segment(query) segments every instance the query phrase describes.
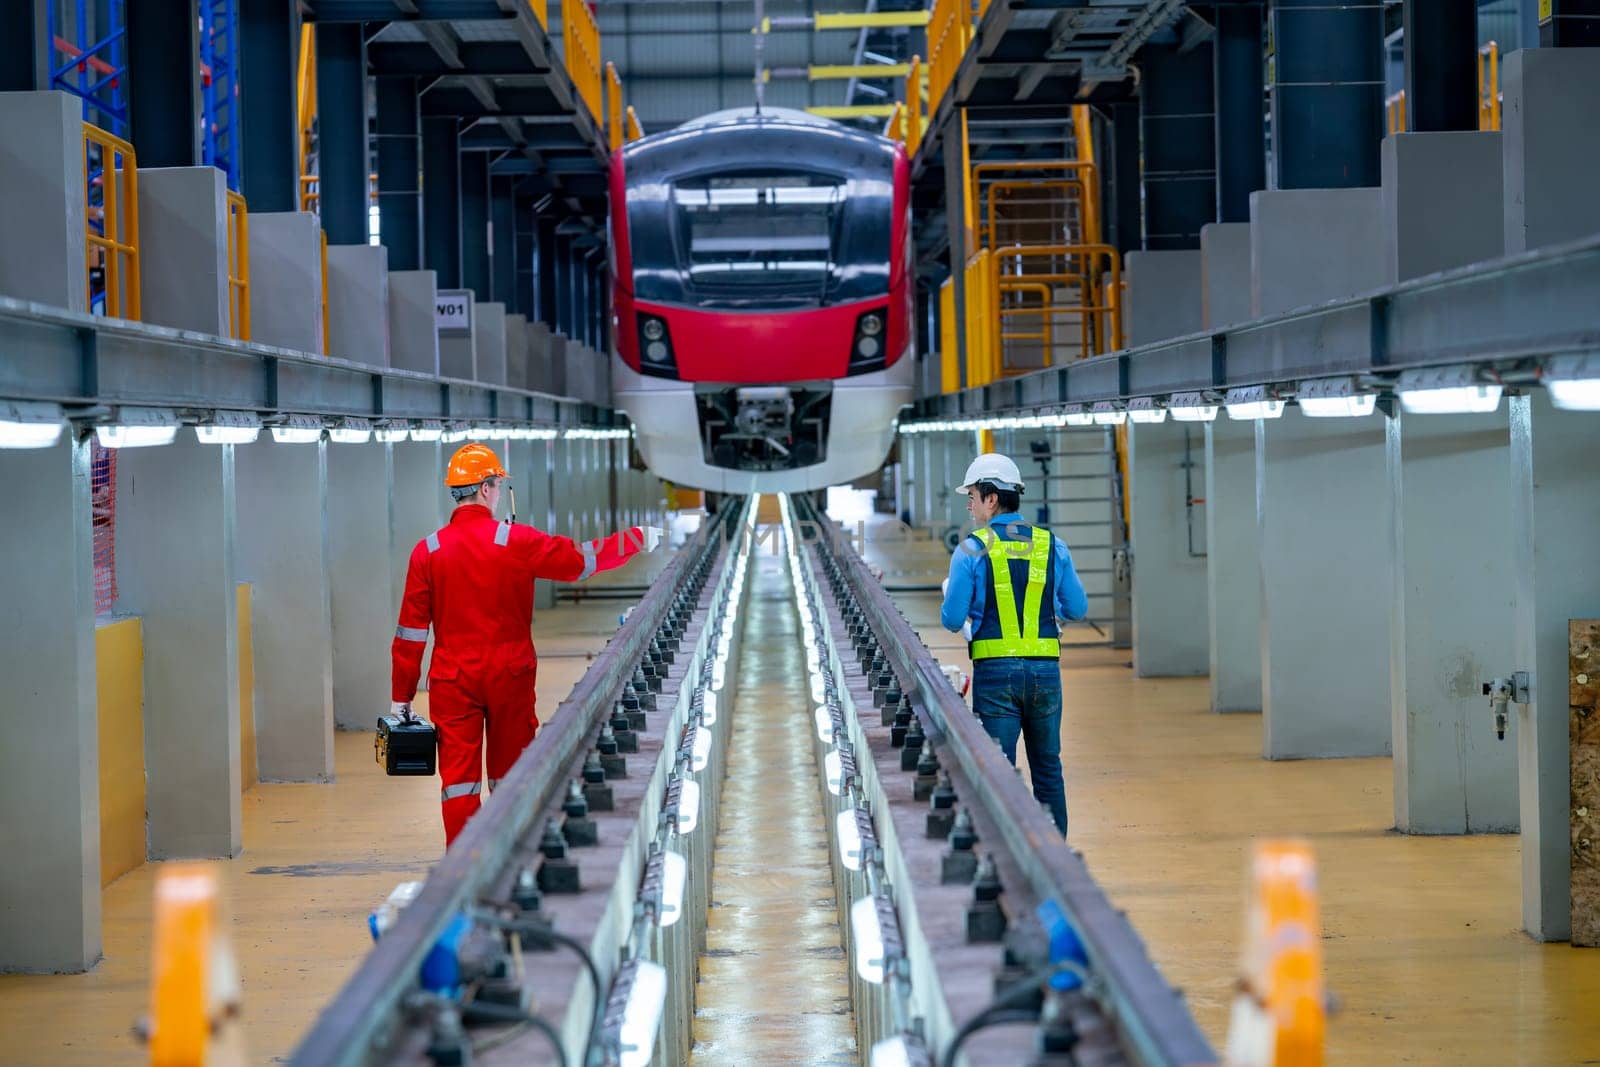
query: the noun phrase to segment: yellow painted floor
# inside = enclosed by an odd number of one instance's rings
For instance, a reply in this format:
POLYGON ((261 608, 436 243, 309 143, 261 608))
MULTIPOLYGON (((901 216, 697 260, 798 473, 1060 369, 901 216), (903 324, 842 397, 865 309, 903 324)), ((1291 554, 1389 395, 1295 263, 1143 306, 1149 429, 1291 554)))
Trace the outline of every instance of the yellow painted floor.
POLYGON ((839 1067, 858 1062, 848 980, 812 747, 805 664, 800 648, 791 583, 780 557, 757 556, 740 660, 720 825, 716 842, 705 952, 700 959, 691 1062, 698 1067, 739 1067, 786 1064, 839 1067))
MULTIPOLYGON (((1534 943, 1520 930, 1520 860, 1517 836, 1407 837, 1393 832, 1392 765, 1389 758, 1275 762, 1260 759, 1260 715, 1214 716, 1205 679, 1135 680, 1125 651, 1074 649, 1063 656, 1063 751, 1072 840, 1117 906, 1125 909, 1168 979, 1185 991, 1201 1027, 1221 1054, 1242 929, 1247 855, 1254 837, 1302 835, 1315 845, 1321 885, 1327 975, 1340 1009, 1329 1025, 1330 1064, 1568 1065, 1600 1063, 1600 951, 1534 943)), ((901 594, 901 607, 942 662, 970 666, 963 644, 938 624, 938 593, 901 594)), ((869 546, 868 554, 896 564, 895 584, 939 579, 949 556, 933 545, 893 546, 886 556, 869 546)))
MULTIPOLYGON (((244 988, 243 1027, 249 1063, 285 1061, 300 1037, 371 946, 366 916, 398 882, 423 877, 443 852, 437 778, 387 778, 375 763, 370 732, 336 733, 336 782, 331 785, 258 784, 243 796, 243 855, 220 864, 244 988)), ((0 1064, 41 1065, 137 1064, 149 1058, 130 1030, 148 1008, 150 911, 157 864, 146 863, 113 883, 103 893, 104 959, 91 973, 73 976, 0 976, 0 1064)), ((535 614, 534 635, 540 658, 538 686, 540 718, 548 718, 617 625, 617 617, 632 601, 599 599, 535 614)), ((666 562, 661 551, 619 572, 598 577, 595 587, 643 582, 666 562)))
MULTIPOLYGON (((1164 973, 1187 992, 1204 1032, 1221 1049, 1242 924, 1247 850, 1257 835, 1299 834, 1315 843, 1321 876, 1329 979, 1342 1007, 1330 1029, 1330 1064, 1600 1064, 1600 952, 1534 944, 1519 929, 1519 857, 1516 837, 1408 838, 1392 833, 1391 762, 1382 759, 1268 763, 1259 758, 1260 717, 1210 715, 1205 680, 1135 680, 1124 653, 1075 648, 1064 656, 1064 750, 1073 842, 1143 936, 1164 973)), ((373 764, 369 734, 340 734, 335 786, 260 785, 245 795, 245 853, 223 867, 245 987, 244 1032, 252 1063, 281 1060, 369 946, 365 915, 399 881, 421 875, 438 858, 441 842, 435 782, 384 778, 373 764)), ((87 976, 0 978, 0 1064, 134 1064, 146 1057, 128 1031, 146 1007, 151 864, 115 882, 105 893, 105 961, 87 976)), ((549 710, 581 673, 628 601, 593 601, 538 616, 541 708, 549 710)), ((903 594, 901 606, 944 662, 965 664, 965 648, 938 626, 936 593, 903 594)), ((893 584, 943 576, 946 557, 936 546, 901 546, 885 559, 893 584)), ((753 869, 787 860, 806 828, 779 820, 761 824, 777 854, 749 853, 753 869)), ((741 801, 736 770, 747 757, 770 769, 768 751, 742 753, 736 740, 730 763, 729 813, 757 803, 761 790, 741 801)), ((754 657, 749 693, 789 685, 777 660, 754 657)), ((768 772, 764 792, 783 797, 787 784, 768 772)), ((782 734, 765 730, 759 743, 778 744, 782 734)))

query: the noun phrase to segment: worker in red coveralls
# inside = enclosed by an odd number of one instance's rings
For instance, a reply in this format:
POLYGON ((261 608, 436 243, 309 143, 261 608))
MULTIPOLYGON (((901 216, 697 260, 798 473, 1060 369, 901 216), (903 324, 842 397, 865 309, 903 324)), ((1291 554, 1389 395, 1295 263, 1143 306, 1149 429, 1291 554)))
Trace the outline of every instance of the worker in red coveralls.
POLYGON ((493 517, 508 475, 494 452, 485 445, 472 443, 457 450, 450 462, 445 482, 456 504, 448 524, 418 543, 411 554, 393 650, 392 711, 408 713, 417 688, 430 624, 436 637, 430 674, 430 714, 438 731, 443 817, 447 848, 480 806, 484 734, 488 739, 488 785, 492 791, 536 734, 536 660, 531 634, 535 578, 572 582, 622 565, 640 551, 654 551, 663 533, 658 527, 635 527, 583 544, 493 517))

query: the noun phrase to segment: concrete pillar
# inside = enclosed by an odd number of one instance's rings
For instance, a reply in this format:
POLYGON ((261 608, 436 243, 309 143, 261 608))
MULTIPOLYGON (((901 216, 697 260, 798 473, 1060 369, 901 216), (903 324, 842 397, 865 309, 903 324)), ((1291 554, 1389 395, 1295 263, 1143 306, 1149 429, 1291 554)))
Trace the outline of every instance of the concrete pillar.
POLYGON ((1292 408, 1279 418, 1256 422, 1264 732, 1264 755, 1270 759, 1387 755, 1390 751, 1389 606, 1383 579, 1388 572, 1389 496, 1385 489, 1385 431, 1381 418, 1311 419, 1292 408))
POLYGON ((1129 252, 1125 258, 1126 265, 1128 345, 1134 347, 1195 332, 1202 328, 1202 253, 1193 249, 1149 252, 1129 252))
POLYGON ((432 375, 440 374, 440 351, 435 319, 436 275, 432 270, 389 271, 388 288, 389 357, 391 367, 432 375))
POLYGON ((384 367, 390 366, 390 290, 386 248, 367 244, 351 244, 328 247, 328 302, 330 355, 350 361, 384 367))
POLYGON ((478 322, 477 305, 471 290, 457 290, 453 293, 458 296, 464 293, 467 304, 471 309, 468 326, 465 330, 453 329, 439 333, 438 339, 440 374, 445 377, 469 381, 477 381, 476 350, 476 333, 478 322))
POLYGON ((507 385, 507 331, 505 305, 501 303, 478 303, 474 310, 475 328, 474 349, 477 380, 486 384, 507 385))
POLYGON ((1595 101, 1600 98, 1600 48, 1526 48, 1506 56, 1500 73, 1503 92, 1502 126, 1504 141, 1505 253, 1509 255, 1600 233, 1600 198, 1595 197, 1593 176, 1600 171, 1600 139, 1594 136, 1596 121, 1595 101))
MULTIPOLYGON (((444 487, 444 465, 449 454, 456 446, 444 446, 437 442, 408 441, 389 444, 388 542, 389 578, 388 626, 397 625, 400 604, 403 597, 411 552, 419 542, 446 523, 451 502, 444 487)), ((431 631, 424 652, 420 685, 426 689, 433 642, 431 631)))
POLYGON ((1261 601, 1258 521, 1256 511, 1255 428, 1250 424, 1221 417, 1206 426, 1204 496, 1208 632, 1211 709, 1216 713, 1262 710, 1261 601))
POLYGON ((527 316, 522 314, 507 314, 505 322, 506 346, 506 384, 510 387, 520 389, 529 389, 528 372, 528 355, 527 316))
MULTIPOLYGON (((1205 426, 1205 507, 1210 693, 1213 712, 1260 711, 1261 705, 1260 607, 1254 426, 1222 418, 1205 426)), ((1201 230, 1202 316, 1204 329, 1215 329, 1252 319, 1250 223, 1212 223, 1201 230)))
POLYGON ((63 92, 0 92, 0 187, 7 191, 0 199, 0 233, 7 235, 0 256, 0 295, 80 312, 88 311, 86 260, 86 215, 81 101, 63 92))
POLYGON ((254 444, 235 446, 238 520, 237 538, 239 578, 252 583, 252 635, 255 670, 254 708, 258 773, 262 781, 329 781, 334 777, 333 716, 333 641, 330 596, 327 461, 328 444, 278 444, 264 432, 254 444))
POLYGON ((1266 190, 1251 195, 1251 280, 1252 318, 1268 316, 1308 305, 1338 299, 1379 286, 1381 277, 1383 249, 1381 189, 1375 188, 1266 190), (1307 249, 1316 249, 1316 255, 1307 255, 1307 249))
POLYGON ((27 608, 0 613, 0 674, 7 679, 7 699, 0 702, 0 726, 6 738, 6 772, 0 776, 0 803, 10 815, 0 825, 0 845, 7 859, 0 871, 0 971, 83 972, 101 957, 101 874, 93 556, 88 442, 77 443, 64 431, 60 443, 43 450, 0 450, 0 481, 8 487, 9 505, 0 511, 0 547, 12 564, 0 569, 0 603, 27 608))
POLYGON ((445 523, 450 502, 444 486, 444 464, 448 454, 440 443, 407 441, 391 444, 392 489, 389 502, 391 577, 391 608, 397 619, 411 550, 416 544, 445 523))
MULTIPOLYGON (((563 444, 554 440, 532 441, 530 474, 523 481, 526 491, 526 499, 519 498, 519 507, 526 516, 524 521, 548 533, 566 532, 558 529, 555 510, 556 461, 563 444)), ((548 610, 555 607, 555 588, 553 583, 540 579, 535 582, 535 607, 540 610, 548 610)))
POLYGON ((1531 703, 1518 709, 1517 733, 1524 928, 1538 940, 1564 940, 1570 936, 1569 743, 1569 618, 1593 618, 1600 613, 1600 567, 1596 561, 1594 531, 1600 528, 1600 483, 1592 460, 1600 440, 1600 422, 1592 414, 1555 411, 1542 389, 1510 400, 1512 554, 1514 651, 1501 671, 1526 670, 1531 674, 1531 703))
POLYGON ((142 320, 152 324, 222 336, 232 336, 229 273, 230 251, 225 176, 220 169, 208 167, 140 168, 138 176, 142 320))
POLYGON ((1382 147, 1382 200, 1384 241, 1384 284, 1391 284, 1443 270, 1501 257, 1504 248, 1502 228, 1484 223, 1504 217, 1501 133, 1473 132, 1404 133, 1385 137, 1382 147))
POLYGON ((1132 511, 1131 523, 1133 662, 1137 677, 1196 676, 1205 674, 1209 665, 1208 632, 1198 622, 1207 615, 1206 508, 1188 506, 1190 498, 1199 496, 1203 483, 1204 429, 1194 424, 1172 422, 1129 426, 1129 475, 1132 511))
POLYGON ((231 857, 241 852, 241 789, 234 446, 198 443, 192 431, 182 430, 172 446, 125 449, 119 454, 116 555, 119 612, 142 616, 144 647, 145 734, 150 855, 152 859, 231 857))
POLYGON ((1251 247, 1250 226, 1248 222, 1207 224, 1201 231, 1201 328, 1215 329, 1252 319, 1251 279, 1251 247))
MULTIPOLYGON (((1200 675, 1208 666, 1207 633, 1195 624, 1206 611, 1206 572, 1203 512, 1189 506, 1189 498, 1199 495, 1204 450, 1202 429, 1183 423, 1129 425, 1130 554, 1133 562, 1132 627, 1135 672, 1142 677, 1200 675)), ((1201 272, 1202 252, 1190 250, 1131 252, 1126 255, 1130 346, 1137 346, 1199 331, 1202 317, 1201 272)))
POLYGON ((389 446, 375 442, 361 445, 335 444, 328 447, 328 507, 333 645, 333 693, 335 724, 340 729, 370 730, 389 704, 391 665, 390 648, 397 619, 391 586, 395 558, 404 550, 392 546, 385 518, 390 514, 389 446))
POLYGON ((316 215, 303 212, 251 214, 249 221, 251 264, 250 290, 252 341, 312 354, 323 352, 321 262, 321 238, 316 215))
POLYGON ((1479 684, 1506 671, 1512 650, 1512 599, 1511 518, 1503 507, 1484 507, 1485 500, 1503 501, 1511 495, 1508 416, 1502 411, 1486 416, 1408 416, 1387 420, 1388 490, 1392 496, 1391 671, 1396 828, 1411 833, 1503 832, 1517 829, 1515 734, 1499 742, 1479 684))

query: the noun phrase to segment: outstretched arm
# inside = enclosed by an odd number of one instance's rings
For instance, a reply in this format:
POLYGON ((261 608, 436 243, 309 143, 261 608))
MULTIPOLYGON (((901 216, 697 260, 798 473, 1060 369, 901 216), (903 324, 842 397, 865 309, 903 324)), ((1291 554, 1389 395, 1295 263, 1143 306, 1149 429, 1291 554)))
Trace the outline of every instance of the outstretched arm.
POLYGON ((567 537, 547 534, 529 527, 518 527, 528 533, 523 539, 523 549, 534 577, 566 582, 580 581, 599 573, 620 567, 642 551, 652 551, 660 543, 662 531, 654 527, 631 527, 605 537, 577 543, 567 537))

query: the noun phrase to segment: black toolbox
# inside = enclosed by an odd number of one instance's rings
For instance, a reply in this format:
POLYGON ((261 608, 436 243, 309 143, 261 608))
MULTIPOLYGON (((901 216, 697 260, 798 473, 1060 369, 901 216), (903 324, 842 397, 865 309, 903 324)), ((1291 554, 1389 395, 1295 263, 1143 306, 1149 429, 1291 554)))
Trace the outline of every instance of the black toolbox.
POLYGON ((412 715, 391 715, 379 716, 375 738, 376 760, 390 776, 432 776, 437 772, 437 732, 432 723, 412 715))

